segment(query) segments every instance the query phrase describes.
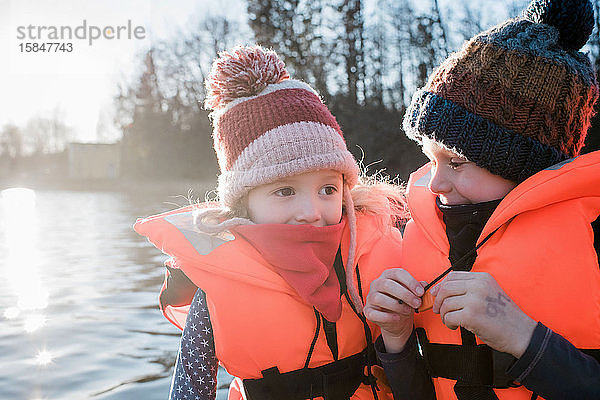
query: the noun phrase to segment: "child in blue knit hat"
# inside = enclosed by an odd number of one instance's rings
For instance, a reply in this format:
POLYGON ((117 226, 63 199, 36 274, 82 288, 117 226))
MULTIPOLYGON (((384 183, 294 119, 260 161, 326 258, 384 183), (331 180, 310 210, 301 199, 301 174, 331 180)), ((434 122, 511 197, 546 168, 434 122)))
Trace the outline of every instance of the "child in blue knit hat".
POLYGON ((426 86, 415 94, 403 121, 406 134, 419 142, 431 162, 411 175, 408 187, 408 202, 412 217, 404 232, 402 269, 387 270, 372 284, 364 314, 383 329, 377 349, 396 398, 487 399, 588 399, 600 399, 600 365, 596 359, 600 345, 600 273, 591 224, 600 215, 600 151, 580 156, 598 94, 595 72, 587 56, 578 51, 588 39, 594 25, 593 5, 587 0, 534 0, 523 15, 475 36, 433 72, 426 86))

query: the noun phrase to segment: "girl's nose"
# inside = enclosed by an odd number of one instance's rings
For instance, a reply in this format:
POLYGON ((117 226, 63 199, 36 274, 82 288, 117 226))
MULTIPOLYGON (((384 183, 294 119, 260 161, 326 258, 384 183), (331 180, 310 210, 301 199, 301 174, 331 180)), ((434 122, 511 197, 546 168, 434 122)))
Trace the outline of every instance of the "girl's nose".
POLYGON ((319 208, 317 200, 310 197, 302 199, 298 209, 295 216, 295 220, 299 223, 308 224, 313 224, 318 223, 321 219, 321 211, 319 208))

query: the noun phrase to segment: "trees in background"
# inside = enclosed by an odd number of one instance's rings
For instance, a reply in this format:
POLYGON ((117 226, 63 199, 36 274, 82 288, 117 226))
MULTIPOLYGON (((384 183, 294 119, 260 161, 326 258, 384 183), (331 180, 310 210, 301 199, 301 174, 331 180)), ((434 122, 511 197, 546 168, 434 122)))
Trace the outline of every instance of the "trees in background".
POLYGON ((115 97, 115 124, 123 131, 122 148, 122 172, 132 177, 163 178, 173 177, 196 178, 213 178, 217 171, 216 158, 212 149, 211 126, 207 112, 202 107, 204 96, 204 80, 209 71, 211 63, 219 51, 232 47, 243 40, 238 24, 223 17, 209 16, 200 21, 189 35, 182 34, 172 41, 156 43, 144 56, 143 69, 135 82, 119 86, 118 93, 115 97))
POLYGON ((36 116, 27 121, 22 127, 14 124, 7 124, 0 129, 0 179, 8 177, 21 176, 22 173, 44 176, 54 173, 58 175, 64 175, 66 168, 66 147, 72 136, 72 129, 64 123, 61 114, 56 108, 51 117, 36 116))
MULTIPOLYGON (((474 34, 516 14, 527 5, 527 0, 514 0, 504 6, 491 1, 459 4, 453 2, 398 0, 380 0, 368 2, 357 0, 246 0, 248 26, 220 17, 206 16, 188 33, 183 33, 170 41, 157 43, 145 54, 140 74, 136 80, 121 87, 115 99, 117 125, 123 130, 124 171, 136 176, 179 176, 214 179, 217 169, 212 143, 210 122, 202 104, 205 96, 203 82, 218 51, 230 49, 236 44, 260 43, 277 51, 284 61, 292 77, 306 81, 317 90, 335 115, 346 135, 350 150, 365 164, 373 164, 372 169, 385 169, 388 174, 404 177, 425 161, 416 145, 402 134, 400 125, 412 93, 423 84, 433 69, 448 55, 474 34)), ((600 61, 600 36, 596 28, 588 45, 593 60, 600 61)), ((593 127, 588 137, 588 149, 600 148, 600 138, 593 127)), ((599 0, 594 0, 597 21, 599 0)))
POLYGON ((20 128, 13 124, 7 124, 0 131, 0 154, 4 157, 12 159, 16 159, 20 158, 23 154, 23 140, 20 128))
POLYGON ((14 124, 7 124, 0 129, 0 157, 4 157, 15 160, 24 157, 29 157, 37 155, 52 153, 59 153, 64 151, 72 136, 72 129, 67 125, 63 121, 58 110, 55 109, 53 117, 47 117, 37 116, 30 119, 21 127, 14 124))

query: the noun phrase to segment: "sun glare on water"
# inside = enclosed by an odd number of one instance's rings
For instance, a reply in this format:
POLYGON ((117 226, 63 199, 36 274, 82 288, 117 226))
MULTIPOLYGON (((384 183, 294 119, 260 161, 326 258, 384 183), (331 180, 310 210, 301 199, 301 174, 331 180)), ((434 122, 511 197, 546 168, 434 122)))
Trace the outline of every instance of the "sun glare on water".
POLYGON ((53 361, 54 357, 51 352, 45 350, 41 350, 37 355, 35 359, 35 363, 40 366, 45 366, 51 364, 53 361))
MULTIPOLYGON (((38 220, 36 206, 36 195, 33 190, 24 188, 11 188, 0 192, 1 213, 0 218, 0 228, 5 240, 5 262, 2 271, 3 277, 8 284, 9 292, 7 298, 11 299, 10 294, 14 295, 14 303, 3 310, 1 315, 6 319, 22 323, 23 330, 28 334, 33 334, 40 331, 47 324, 47 316, 41 311, 48 307, 48 292, 43 283, 43 277, 40 271, 43 267, 43 262, 38 247, 38 220)), ((55 357, 49 350, 33 350, 33 363, 41 367, 46 367, 52 364, 55 357)))
POLYGON ((18 317, 20 313, 20 309, 17 307, 8 307, 4 312, 4 317, 7 319, 14 319, 18 317))
POLYGON ((26 317, 24 323, 24 327, 25 331, 29 333, 34 332, 46 325, 46 318, 44 315, 40 314, 31 314, 26 317))
POLYGON ((38 249, 38 225, 36 209, 36 198, 34 190, 23 188, 13 188, 0 191, 0 197, 2 205, 3 227, 7 250, 6 261, 3 273, 17 299, 16 310, 13 306, 3 312, 7 318, 15 317, 20 314, 20 311, 45 309, 48 305, 48 295, 47 290, 42 283, 39 269, 42 262, 38 249))

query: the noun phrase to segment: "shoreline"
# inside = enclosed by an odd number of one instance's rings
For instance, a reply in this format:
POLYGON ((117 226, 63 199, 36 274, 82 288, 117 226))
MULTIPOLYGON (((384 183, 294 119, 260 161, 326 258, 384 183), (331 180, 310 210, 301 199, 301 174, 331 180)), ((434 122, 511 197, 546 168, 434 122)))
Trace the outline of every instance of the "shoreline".
POLYGON ((195 195, 202 194, 215 188, 216 186, 216 181, 185 179, 140 179, 126 178, 104 179, 82 179, 30 178, 16 178, 4 179, 0 178, 0 191, 11 188, 29 188, 35 190, 53 190, 76 191, 107 192, 127 192, 138 191, 143 192, 172 193, 175 195, 185 195, 191 190, 195 195))

